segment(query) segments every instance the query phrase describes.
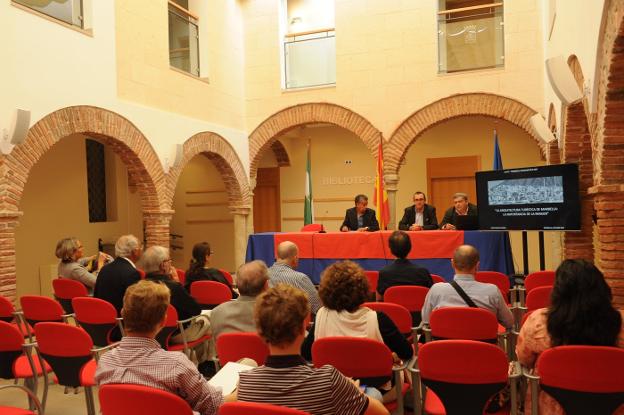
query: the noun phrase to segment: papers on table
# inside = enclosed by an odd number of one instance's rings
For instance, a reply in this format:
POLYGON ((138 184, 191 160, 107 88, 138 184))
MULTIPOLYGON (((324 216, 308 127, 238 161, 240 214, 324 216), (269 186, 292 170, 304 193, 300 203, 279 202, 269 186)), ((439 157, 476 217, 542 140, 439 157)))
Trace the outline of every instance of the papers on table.
POLYGON ((222 388, 222 393, 224 396, 232 393, 236 389, 239 378, 239 373, 248 370, 253 369, 253 367, 238 363, 233 362, 229 362, 208 381, 213 386, 222 388))

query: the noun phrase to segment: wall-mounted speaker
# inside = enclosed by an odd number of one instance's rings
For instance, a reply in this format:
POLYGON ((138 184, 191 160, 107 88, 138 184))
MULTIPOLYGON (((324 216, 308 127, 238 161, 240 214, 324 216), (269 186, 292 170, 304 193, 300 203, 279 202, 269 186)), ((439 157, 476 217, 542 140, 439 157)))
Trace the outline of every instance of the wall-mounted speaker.
POLYGON ((543 142, 547 144, 557 139, 551 131, 543 117, 538 113, 537 113, 530 117, 530 122, 533 130, 536 136, 543 142))
POLYGON ((7 154, 10 153, 15 145, 20 144, 24 141, 28 133, 30 126, 30 110, 17 109, 13 111, 8 129, 2 129, 2 140, 0 144, 1 148, 0 149, 3 154, 7 154))
POLYGON ((563 56, 560 55, 555 57, 550 58, 545 61, 547 75, 554 91, 559 98, 566 106, 580 101, 583 97, 582 93, 579 88, 573 75, 563 56))

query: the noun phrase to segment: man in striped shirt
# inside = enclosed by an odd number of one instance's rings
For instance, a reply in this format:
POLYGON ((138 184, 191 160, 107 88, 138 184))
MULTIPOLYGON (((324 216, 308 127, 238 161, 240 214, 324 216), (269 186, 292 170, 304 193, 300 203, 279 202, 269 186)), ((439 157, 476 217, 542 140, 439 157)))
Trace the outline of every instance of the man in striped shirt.
POLYGON ((316 289, 307 275, 296 270, 299 261, 298 252, 298 248, 296 244, 290 241, 284 241, 279 244, 277 250, 277 260, 269 269, 269 286, 273 287, 281 283, 289 285, 304 291, 307 295, 311 306, 311 312, 315 315, 318 309, 322 306, 316 289))
POLYGON ((314 415, 380 415, 388 413, 382 403, 363 394, 354 382, 340 374, 334 367, 327 365, 318 369, 310 367, 300 355, 301 346, 304 339, 306 328, 310 321, 310 307, 305 293, 298 289, 284 284, 280 284, 260 295, 256 302, 254 315, 257 329, 259 334, 269 346, 270 354, 264 365, 239 374, 238 400, 242 401, 268 403, 302 410, 314 415))
POLYGON ((217 415, 218 407, 226 400, 236 400, 234 396, 223 397, 220 389, 210 385, 184 353, 164 351, 154 338, 164 324, 171 291, 164 284, 147 280, 142 280, 128 288, 124 297, 122 312, 126 334, 116 348, 103 355, 99 361, 95 376, 96 382, 100 385, 114 383, 143 385, 167 391, 178 395, 188 402, 191 407, 202 415, 217 415))

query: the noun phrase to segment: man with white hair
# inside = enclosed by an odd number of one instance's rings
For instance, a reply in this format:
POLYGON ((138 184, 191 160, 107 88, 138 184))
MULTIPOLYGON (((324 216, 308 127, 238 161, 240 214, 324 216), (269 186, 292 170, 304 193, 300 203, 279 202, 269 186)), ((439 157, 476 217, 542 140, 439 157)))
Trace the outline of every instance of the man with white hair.
POLYGON ((296 244, 290 241, 284 241, 279 244, 277 250, 277 260, 269 269, 269 286, 273 287, 281 283, 289 285, 302 290, 307 294, 310 303, 312 314, 315 314, 321 306, 321 303, 316 289, 308 276, 301 272, 296 271, 299 261, 298 252, 298 248, 296 244))
POLYGON ((104 266, 99 273, 96 282, 94 292, 94 297, 110 302, 116 309, 119 316, 123 303, 123 298, 127 288, 140 280, 140 275, 136 268, 136 262, 141 258, 142 252, 142 245, 135 235, 123 235, 117 241, 115 245, 115 251, 116 259, 112 262, 104 266))

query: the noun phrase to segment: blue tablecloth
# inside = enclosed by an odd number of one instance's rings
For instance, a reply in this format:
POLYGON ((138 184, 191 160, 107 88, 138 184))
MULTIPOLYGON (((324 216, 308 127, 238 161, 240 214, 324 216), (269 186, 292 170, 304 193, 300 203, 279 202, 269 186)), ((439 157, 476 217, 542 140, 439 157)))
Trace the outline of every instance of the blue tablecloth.
MULTIPOLYGON (((480 251, 480 270, 498 271, 510 276, 514 272, 511 248, 507 232, 464 231, 464 243, 475 246, 480 251)), ((275 261, 275 255, 274 232, 253 234, 249 236, 246 255, 246 261, 261 259, 270 267, 275 261)), ((298 271, 305 273, 317 285, 320 281, 320 275, 326 267, 336 261, 337 259, 317 258, 300 259, 298 271)), ((435 258, 433 259, 415 259, 410 261, 428 269, 431 273, 439 275, 450 281, 454 274, 449 258, 435 258)), ((378 270, 393 260, 391 259, 352 259, 367 270, 378 270)))

